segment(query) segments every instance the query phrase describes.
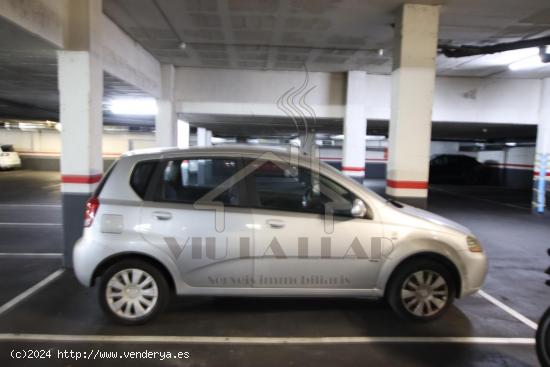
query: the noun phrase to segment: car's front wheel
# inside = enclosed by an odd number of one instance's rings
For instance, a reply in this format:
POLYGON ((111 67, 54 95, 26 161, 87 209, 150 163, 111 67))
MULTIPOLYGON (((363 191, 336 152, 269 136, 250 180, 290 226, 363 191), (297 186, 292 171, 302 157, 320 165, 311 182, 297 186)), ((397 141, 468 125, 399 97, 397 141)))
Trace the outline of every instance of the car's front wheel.
POLYGON ((102 275, 99 290, 99 301, 104 312, 114 321, 127 325, 135 325, 145 323, 160 313, 168 301, 169 295, 169 287, 163 274, 154 266, 144 261, 138 260, 124 260, 109 267, 102 275))
POLYGON ((390 281, 386 295, 389 303, 394 310, 403 318, 416 321, 430 321, 437 318, 443 314, 453 302, 455 293, 453 278, 451 272, 443 265, 435 261, 428 259, 421 259, 411 261, 399 267, 390 281))
POLYGON ((540 320, 536 334, 536 348, 538 357, 542 367, 550 367, 550 307, 540 320))

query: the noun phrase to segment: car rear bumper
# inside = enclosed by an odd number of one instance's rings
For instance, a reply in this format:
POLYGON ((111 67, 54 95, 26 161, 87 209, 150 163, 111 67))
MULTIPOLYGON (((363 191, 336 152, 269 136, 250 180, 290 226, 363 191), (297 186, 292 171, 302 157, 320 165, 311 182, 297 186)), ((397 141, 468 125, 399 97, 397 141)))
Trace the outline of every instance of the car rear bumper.
POLYGON ((103 259, 105 255, 96 253, 100 247, 96 245, 89 239, 85 235, 76 242, 73 251, 73 266, 76 277, 81 284, 87 287, 92 286, 93 280, 93 275, 95 270, 99 264, 98 260, 103 259))

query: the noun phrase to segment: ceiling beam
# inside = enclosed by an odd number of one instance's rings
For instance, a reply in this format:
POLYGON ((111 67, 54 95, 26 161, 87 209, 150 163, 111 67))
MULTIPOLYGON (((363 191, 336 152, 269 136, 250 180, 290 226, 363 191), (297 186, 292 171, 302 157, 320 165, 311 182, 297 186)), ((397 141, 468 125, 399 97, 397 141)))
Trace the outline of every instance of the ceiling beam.
POLYGON ((57 48, 63 48, 65 43, 64 30, 68 12, 64 1, 30 0, 24 1, 0 1, 0 16, 22 28, 34 35, 48 42, 57 48))
POLYGON ((106 16, 102 14, 102 35, 101 50, 103 67, 105 71, 157 98, 160 97, 161 89, 161 67, 159 62, 147 51, 139 44, 134 41, 106 16))

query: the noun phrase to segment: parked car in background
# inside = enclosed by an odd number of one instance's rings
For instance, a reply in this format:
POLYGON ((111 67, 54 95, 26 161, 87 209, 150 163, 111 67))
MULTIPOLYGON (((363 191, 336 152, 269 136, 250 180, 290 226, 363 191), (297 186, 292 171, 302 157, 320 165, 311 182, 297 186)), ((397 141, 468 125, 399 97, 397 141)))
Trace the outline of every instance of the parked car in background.
POLYGON ((489 171, 487 167, 472 157, 464 155, 443 154, 434 156, 430 161, 430 170, 429 179, 430 183, 443 184, 483 184, 487 183, 489 175, 489 171))
POLYGON ((83 237, 75 244, 73 255, 74 270, 79 281, 86 286, 98 285, 100 306, 113 320, 126 324, 143 323, 159 313, 171 294, 214 296, 259 296, 362 297, 385 298, 394 310, 404 318, 427 322, 442 315, 456 298, 474 293, 482 286, 487 270, 487 261, 480 243, 467 228, 429 212, 382 198, 325 163, 309 162, 307 156, 287 155, 291 152, 246 147, 217 147, 182 150, 154 150, 126 153, 113 165, 86 206, 83 237))
POLYGON ((17 152, 13 149, 13 145, 0 145, 0 169, 10 169, 17 168, 21 167, 21 161, 19 156, 17 152))

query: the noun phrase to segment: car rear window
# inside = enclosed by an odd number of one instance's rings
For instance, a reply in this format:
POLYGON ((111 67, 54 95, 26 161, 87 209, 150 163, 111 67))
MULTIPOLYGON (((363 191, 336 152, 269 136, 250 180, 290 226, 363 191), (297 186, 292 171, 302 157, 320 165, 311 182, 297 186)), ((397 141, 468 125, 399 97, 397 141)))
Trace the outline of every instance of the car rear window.
POLYGON ((130 184, 134 191, 143 199, 147 190, 148 185, 154 171, 158 162, 159 161, 145 161, 143 162, 139 162, 135 167, 132 173, 130 184))

